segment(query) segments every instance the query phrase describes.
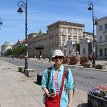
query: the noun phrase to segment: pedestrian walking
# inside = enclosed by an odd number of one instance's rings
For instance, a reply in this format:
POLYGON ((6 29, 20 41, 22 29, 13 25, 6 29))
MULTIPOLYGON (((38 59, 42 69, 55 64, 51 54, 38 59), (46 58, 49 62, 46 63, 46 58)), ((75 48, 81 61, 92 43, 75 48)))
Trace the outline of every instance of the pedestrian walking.
POLYGON ((74 83, 72 73, 70 69, 69 68, 65 69, 62 63, 63 63, 63 61, 64 55, 62 51, 58 49, 57 49, 53 51, 51 56, 54 63, 52 66, 46 69, 45 69, 42 79, 42 88, 45 93, 44 97, 45 99, 45 107, 72 107, 72 102, 74 83))

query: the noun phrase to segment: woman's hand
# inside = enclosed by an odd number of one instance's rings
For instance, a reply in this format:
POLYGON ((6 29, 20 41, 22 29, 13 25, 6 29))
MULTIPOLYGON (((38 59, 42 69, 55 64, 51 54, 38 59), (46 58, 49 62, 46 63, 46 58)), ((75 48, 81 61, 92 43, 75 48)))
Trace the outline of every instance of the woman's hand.
POLYGON ((72 107, 72 103, 69 103, 67 107, 72 107))
POLYGON ((55 93, 52 93, 47 95, 49 96, 47 97, 51 97, 51 98, 55 97, 55 93))

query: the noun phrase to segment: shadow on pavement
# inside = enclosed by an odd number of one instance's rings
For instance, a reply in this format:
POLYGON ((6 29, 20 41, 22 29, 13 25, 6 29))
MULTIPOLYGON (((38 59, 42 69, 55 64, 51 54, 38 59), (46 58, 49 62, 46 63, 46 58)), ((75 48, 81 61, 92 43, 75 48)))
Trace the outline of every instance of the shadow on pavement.
POLYGON ((88 107, 87 104, 88 103, 82 103, 84 104, 80 104, 76 107, 88 107))

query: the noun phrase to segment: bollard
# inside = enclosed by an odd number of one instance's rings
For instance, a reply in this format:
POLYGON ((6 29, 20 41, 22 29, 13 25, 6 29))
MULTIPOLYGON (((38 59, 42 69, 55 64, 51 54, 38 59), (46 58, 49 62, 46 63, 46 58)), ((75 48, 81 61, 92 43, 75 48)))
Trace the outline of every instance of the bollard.
POLYGON ((29 77, 34 77, 35 75, 34 69, 26 69, 25 71, 25 75, 29 77))
POLYGON ((42 71, 43 72, 39 72, 37 75, 37 84, 40 85, 41 85, 42 77, 44 72, 42 71))
POLYGON ((83 66, 87 68, 90 68, 90 64, 84 64, 83 66))
POLYGON ((24 73, 24 68, 25 70, 24 66, 19 66, 18 71, 19 72, 24 73))
POLYGON ((98 64, 94 67, 97 69, 105 69, 106 68, 105 64, 98 64))

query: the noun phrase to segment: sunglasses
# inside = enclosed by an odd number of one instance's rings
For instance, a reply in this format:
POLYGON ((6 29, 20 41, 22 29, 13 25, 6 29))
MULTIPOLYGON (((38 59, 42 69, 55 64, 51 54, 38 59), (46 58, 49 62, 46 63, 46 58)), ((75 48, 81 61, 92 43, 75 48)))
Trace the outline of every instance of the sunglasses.
POLYGON ((55 56, 54 59, 63 59, 63 57, 61 56, 55 56))

